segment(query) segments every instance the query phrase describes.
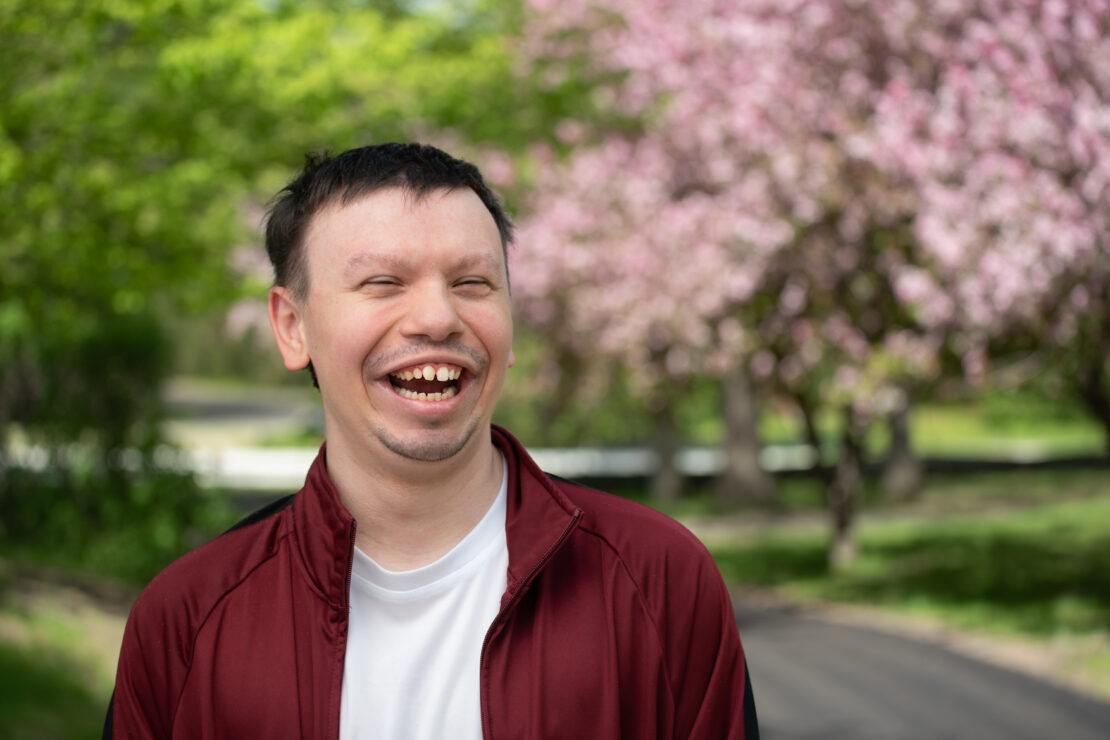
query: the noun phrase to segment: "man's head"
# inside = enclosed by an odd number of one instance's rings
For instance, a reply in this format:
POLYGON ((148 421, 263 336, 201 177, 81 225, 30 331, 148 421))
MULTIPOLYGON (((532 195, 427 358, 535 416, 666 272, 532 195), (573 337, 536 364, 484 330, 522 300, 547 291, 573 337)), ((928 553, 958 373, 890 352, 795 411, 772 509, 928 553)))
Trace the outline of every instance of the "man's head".
POLYGON ((396 455, 429 462, 448 459, 479 439, 474 432, 487 428, 508 367, 513 363, 511 314, 505 249, 511 234, 510 222, 474 167, 427 146, 385 145, 354 150, 330 159, 314 161, 280 195, 267 224, 267 245, 277 276, 269 300, 270 320, 287 369, 296 370, 312 365, 321 391, 329 449, 396 455))
POLYGON ((315 214, 326 206, 337 203, 346 205, 360 197, 385 188, 402 188, 418 199, 435 190, 471 189, 488 209, 500 234, 503 255, 507 266, 507 249, 512 240, 513 226, 497 197, 486 185, 477 167, 431 146, 414 143, 386 143, 348 150, 336 156, 308 155, 303 171, 280 191, 272 204, 266 220, 265 233, 266 249, 275 272, 275 285, 289 287, 298 297, 306 294, 310 278, 302 255, 304 235, 315 214))

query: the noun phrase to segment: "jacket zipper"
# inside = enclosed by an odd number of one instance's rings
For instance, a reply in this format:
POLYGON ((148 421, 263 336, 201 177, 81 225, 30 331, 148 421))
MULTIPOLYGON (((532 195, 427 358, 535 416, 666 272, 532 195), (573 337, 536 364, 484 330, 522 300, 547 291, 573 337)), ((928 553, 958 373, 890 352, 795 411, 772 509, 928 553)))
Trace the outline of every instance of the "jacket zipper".
POLYGON ((343 648, 340 652, 339 683, 337 690, 337 710, 332 715, 335 719, 335 731, 332 736, 338 740, 341 729, 342 693, 342 683, 345 667, 346 647, 349 634, 350 618, 350 590, 353 573, 353 566, 356 530, 356 522, 352 519, 349 528, 349 545, 348 549, 344 596, 344 625, 343 648))
POLYGON ((487 649, 493 632, 505 619, 522 597, 537 573, 563 544, 576 526, 583 513, 579 508, 559 537, 548 549, 527 575, 522 580, 508 603, 497 614, 487 630, 483 642, 480 655, 480 699, 481 719, 483 738, 489 740, 487 733, 487 726, 489 721, 485 687, 481 684, 485 683, 487 649))
POLYGON ((350 589, 353 573, 353 565, 357 523, 352 519, 349 528, 349 534, 346 576, 345 583, 346 589, 344 593, 345 597, 346 610, 349 617, 350 605, 350 589))

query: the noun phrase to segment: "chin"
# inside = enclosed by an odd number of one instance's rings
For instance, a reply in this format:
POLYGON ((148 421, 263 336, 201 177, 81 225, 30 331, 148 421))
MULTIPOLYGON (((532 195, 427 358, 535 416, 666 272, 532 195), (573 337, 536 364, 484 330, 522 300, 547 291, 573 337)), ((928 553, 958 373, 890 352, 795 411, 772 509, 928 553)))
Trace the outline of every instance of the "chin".
POLYGON ((473 436, 479 425, 475 422, 464 430, 431 430, 415 431, 400 436, 382 428, 375 429, 375 435, 387 449, 400 456, 408 459, 425 462, 436 462, 449 459, 462 451, 473 436))

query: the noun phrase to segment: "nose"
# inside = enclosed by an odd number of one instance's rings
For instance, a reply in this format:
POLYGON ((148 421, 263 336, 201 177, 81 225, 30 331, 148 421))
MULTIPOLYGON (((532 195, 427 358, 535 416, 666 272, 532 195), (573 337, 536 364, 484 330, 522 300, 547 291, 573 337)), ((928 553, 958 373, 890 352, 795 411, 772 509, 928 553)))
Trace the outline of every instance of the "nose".
POLYGON ((424 339, 428 341, 441 342, 453 337, 462 332, 462 322, 449 287, 443 284, 427 284, 410 291, 405 309, 405 315, 399 327, 402 334, 407 337, 424 339))

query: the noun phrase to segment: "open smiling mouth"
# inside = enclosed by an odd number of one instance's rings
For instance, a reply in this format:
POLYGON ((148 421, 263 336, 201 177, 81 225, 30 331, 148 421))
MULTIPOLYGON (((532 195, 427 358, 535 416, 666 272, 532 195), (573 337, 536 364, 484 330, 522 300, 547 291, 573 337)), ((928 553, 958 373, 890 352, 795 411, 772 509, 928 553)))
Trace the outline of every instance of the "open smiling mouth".
POLYGON ((460 380, 464 372, 461 367, 441 364, 427 364, 420 366, 415 366, 390 373, 388 379, 394 391, 399 395, 408 399, 433 402, 446 400, 457 394, 460 388, 460 380))

